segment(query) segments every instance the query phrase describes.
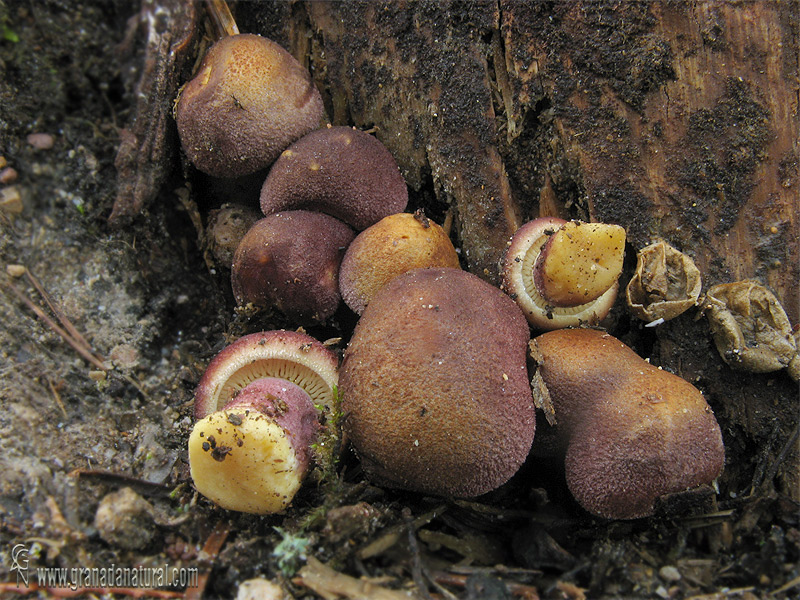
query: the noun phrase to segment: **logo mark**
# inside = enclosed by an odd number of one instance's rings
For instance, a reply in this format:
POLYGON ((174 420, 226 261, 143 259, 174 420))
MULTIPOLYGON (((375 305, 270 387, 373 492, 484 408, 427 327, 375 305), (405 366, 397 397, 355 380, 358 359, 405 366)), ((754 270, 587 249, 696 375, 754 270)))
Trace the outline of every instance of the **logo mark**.
POLYGON ((17 587, 20 583, 20 579, 24 583, 25 587, 28 587, 29 550, 25 545, 20 543, 14 546, 11 551, 11 556, 12 564, 10 570, 12 572, 16 571, 17 575, 17 587))

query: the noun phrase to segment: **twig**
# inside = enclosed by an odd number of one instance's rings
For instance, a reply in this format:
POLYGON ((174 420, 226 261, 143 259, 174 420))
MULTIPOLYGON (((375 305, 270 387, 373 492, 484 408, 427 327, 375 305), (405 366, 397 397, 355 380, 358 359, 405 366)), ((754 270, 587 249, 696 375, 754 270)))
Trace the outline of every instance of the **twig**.
POLYGON ((65 419, 69 417, 59 393, 55 386, 49 378, 47 378, 47 382, 53 396, 63 415, 65 419))
POLYGON ((204 544, 202 550, 208 565, 198 576, 198 582, 197 587, 187 589, 184 595, 184 600, 201 600, 204 592, 209 580, 211 572, 213 568, 213 564, 216 559, 230 532, 230 525, 226 522, 220 521, 216 525, 204 544))
MULTIPOLYGON (((135 387, 146 401, 149 397, 136 379, 126 373, 116 373, 106 364, 101 356, 94 352, 90 344, 71 322, 50 296, 35 276, 26 267, 25 272, 29 280, 60 323, 60 327, 51 317, 46 314, 42 308, 21 291, 10 281, 5 281, 5 286, 27 307, 52 330, 56 333, 66 342, 83 358, 98 370, 104 373, 110 373, 135 387)), ((56 392, 53 392, 66 417, 66 412, 56 392)), ((51 390, 54 389, 51 383, 51 390)))
POLYGON ((32 284, 61 324, 64 329, 69 333, 73 340, 82 347, 89 353, 94 355, 93 349, 89 343, 54 302, 38 280, 34 276, 29 269, 26 268, 25 272, 28 279, 32 284))
POLYGON ((797 424, 773 463, 767 472, 761 483, 771 482, 777 474, 779 468, 797 442, 798 438, 800 435, 800 423, 797 424))
POLYGON ((419 594, 426 600, 432 600, 423 576, 423 568, 418 545, 415 533, 415 528, 410 509, 406 507, 402 511, 402 516, 406 526, 408 542, 411 555, 411 565, 412 577, 419 594))
POLYGON ((81 468, 70 471, 69 476, 87 479, 95 479, 107 484, 130 487, 141 494, 153 497, 168 497, 172 491, 171 487, 161 483, 156 483, 128 475, 99 469, 79 469, 81 468))
POLYGON ((221 38, 227 36, 239 34, 239 30, 235 21, 225 0, 207 0, 206 9, 215 27, 217 34, 221 38))
POLYGON ((83 358, 89 362, 99 370, 107 371, 108 367, 94 355, 88 351, 66 331, 45 314, 43 310, 32 301, 10 282, 6 281, 5 286, 49 327, 61 337, 83 358))
POLYGON ((387 588, 363 579, 358 579, 337 571, 319 561, 313 557, 309 557, 306 565, 298 572, 298 576, 291 580, 297 585, 301 585, 313 591, 323 598, 327 599, 347 598, 351 600, 410 600, 414 598, 407 593, 387 588))
MULTIPOLYGON (((503 581, 512 595, 527 600, 539 600, 540 596, 536 587, 515 582, 507 582, 503 581)), ((438 571, 433 573, 435 581, 442 584, 462 589, 466 588, 466 584, 468 576, 456 573, 448 572, 438 571)))
MULTIPOLYGON (((357 551, 357 558, 364 560, 379 555, 395 545, 399 541, 406 526, 405 523, 397 526, 393 526, 389 528, 379 537, 357 551)), ((428 524, 447 510, 447 505, 442 505, 416 518, 413 522, 414 530, 428 524)))
POLYGON ((800 586, 800 577, 795 577, 795 578, 778 588, 772 591, 769 595, 772 596, 785 592, 793 588, 800 586))

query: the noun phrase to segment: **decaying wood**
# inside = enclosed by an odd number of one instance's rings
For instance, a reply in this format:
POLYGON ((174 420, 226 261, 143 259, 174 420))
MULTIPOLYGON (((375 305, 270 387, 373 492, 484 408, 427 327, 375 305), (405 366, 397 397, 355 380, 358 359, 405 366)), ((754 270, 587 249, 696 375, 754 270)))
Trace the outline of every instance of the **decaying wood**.
POLYGON ((488 45, 481 37, 497 29, 500 8, 493 2, 474 3, 466 8, 455 9, 447 3, 427 3, 406 6, 371 3, 311 3, 307 4, 312 25, 321 38, 325 53, 325 89, 330 93, 334 122, 353 121, 358 127, 376 126, 376 136, 393 152, 410 186, 419 189, 430 176, 438 195, 456 208, 462 251, 470 270, 492 281, 497 281, 497 265, 508 239, 520 224, 520 211, 514 200, 496 141, 498 133, 493 101, 493 83, 486 56, 488 45))
MULTIPOLYGON (((577 200, 591 219, 623 224, 637 249, 661 235, 695 257, 707 284, 759 277, 777 292, 795 323, 798 317, 798 120, 798 55, 796 2, 696 3, 574 3, 557 10, 555 28, 542 18, 533 23, 527 10, 512 2, 504 9, 503 32, 511 62, 510 85, 523 96, 530 84, 523 67, 532 60, 538 71, 536 79, 553 106, 555 131, 566 162, 575 165, 580 192, 577 200), (561 43, 557 31, 570 41, 561 43)), ((564 183, 558 173, 549 173, 556 185, 564 183)))
POLYGON ((376 135, 393 151, 411 187, 419 189, 430 175, 438 195, 456 208, 462 248, 471 270, 493 281, 508 236, 522 220, 539 215, 540 197, 553 195, 559 213, 625 225, 632 243, 639 249, 659 236, 692 254, 710 284, 759 276, 776 291, 796 323, 798 298, 797 103, 798 83, 797 2, 699 3, 638 3, 582 2, 549 4, 500 1, 471 4, 469 8, 448 2, 395 5, 317 2, 306 5, 325 63, 316 65, 317 81, 329 94, 333 121, 377 128, 376 135))
POLYGON ((189 55, 188 50, 197 30, 197 11, 194 3, 177 0, 151 0, 142 3, 139 26, 146 29, 147 34, 142 72, 136 91, 135 114, 134 121, 121 131, 121 141, 115 161, 118 174, 118 191, 109 220, 112 226, 120 227, 128 223, 155 199, 174 165, 173 159, 175 151, 173 136, 167 135, 172 128, 172 107, 185 63, 193 58, 189 55))

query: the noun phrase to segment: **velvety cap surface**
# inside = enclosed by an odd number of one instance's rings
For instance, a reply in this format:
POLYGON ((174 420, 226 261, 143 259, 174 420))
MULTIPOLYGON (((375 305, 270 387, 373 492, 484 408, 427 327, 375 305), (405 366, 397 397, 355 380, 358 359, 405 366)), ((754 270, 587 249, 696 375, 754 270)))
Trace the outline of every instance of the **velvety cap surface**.
POLYGON ((439 495, 469 497, 488 492, 508 480, 524 462, 533 439, 535 419, 525 357, 530 332, 519 308, 503 293, 470 273, 450 268, 415 269, 393 279, 375 295, 361 317, 344 357, 340 382, 346 430, 370 477, 389 485, 439 495))
POLYGON ((319 125, 323 115, 322 99, 307 70, 279 45, 265 38, 250 33, 224 37, 212 46, 204 58, 197 74, 182 90, 176 108, 176 119, 182 147, 196 168, 216 177, 235 177, 248 174, 267 167, 293 142, 319 125))
POLYGON ((408 200, 407 187, 393 157, 378 139, 362 131, 346 127, 329 127, 317 130, 303 137, 282 153, 270 170, 261 192, 261 208, 265 215, 284 210, 305 209, 326 213, 338 218, 359 230, 363 230, 386 216, 404 211, 408 200))

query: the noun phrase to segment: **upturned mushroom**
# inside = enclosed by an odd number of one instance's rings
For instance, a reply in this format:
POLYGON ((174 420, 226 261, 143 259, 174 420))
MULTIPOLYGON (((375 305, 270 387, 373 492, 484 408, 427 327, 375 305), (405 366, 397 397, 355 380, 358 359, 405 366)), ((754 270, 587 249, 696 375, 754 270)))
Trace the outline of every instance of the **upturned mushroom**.
POLYGON ((238 34, 225 37, 213 45, 206 54, 195 77, 183 87, 176 102, 175 113, 181 144, 189 159, 199 170, 216 177, 238 177, 266 168, 293 142, 320 125, 323 114, 322 99, 307 70, 279 45, 265 38, 251 34, 238 34))
POLYGON ((338 361, 335 355, 317 340, 303 333, 278 330, 246 335, 225 348, 211 361, 197 387, 194 410, 197 420, 189 439, 189 457, 192 478, 199 492, 224 508, 259 514, 278 512, 287 507, 299 489, 309 469, 312 443, 317 442, 315 455, 318 462, 333 455, 338 428, 332 425, 339 413, 337 393, 338 361))
POLYGON ((345 354, 340 377, 344 427, 369 477, 387 486, 452 497, 474 497, 496 488, 511 478, 525 460, 534 437, 535 418, 526 365, 526 346, 529 339, 528 325, 519 309, 505 294, 468 272, 450 268, 414 269, 393 279, 376 293, 360 318, 345 354))
POLYGON ((348 248, 343 258, 339 274, 339 287, 343 300, 355 312, 360 315, 374 294, 391 279, 414 268, 437 267, 460 268, 458 255, 443 228, 420 213, 399 213, 388 216, 358 234, 348 248))
POLYGON ((244 387, 261 378, 277 377, 297 385, 311 397, 313 404, 321 410, 324 419, 337 409, 335 391, 338 380, 338 360, 335 354, 314 338, 304 333, 280 330, 249 334, 242 337, 222 350, 209 364, 196 389, 194 404, 195 419, 201 419, 224 408, 244 387))
POLYGON ((648 363, 617 339, 602 331, 587 329, 567 329, 544 333, 530 342, 531 355, 537 367, 532 381, 535 401, 555 420, 555 431, 565 454, 565 470, 568 487, 578 502, 588 511, 598 516, 615 519, 632 519, 652 514, 656 500, 661 496, 685 491, 711 482, 721 474, 724 464, 724 449, 719 425, 700 391, 683 379, 648 363))
POLYGON ((531 325, 539 330, 551 330, 566 327, 599 323, 608 313, 616 298, 624 256, 625 232, 621 226, 596 223, 585 223, 548 217, 536 219, 523 225, 512 237, 502 265, 502 288, 517 302, 531 325))
POLYGON ((261 514, 280 512, 288 506, 300 488, 309 468, 312 444, 319 428, 317 413, 311 398, 302 388, 284 379, 276 378, 260 378, 246 386, 220 411, 212 413, 196 423, 190 436, 188 445, 191 476, 198 491, 223 508, 243 512, 261 514))
POLYGON ((362 131, 347 127, 326 127, 308 134, 287 148, 272 166, 261 190, 261 209, 266 216, 279 211, 302 209, 316 211, 332 215, 359 230, 363 230, 386 216, 404 211, 408 200, 408 191, 404 180, 392 155, 378 139, 362 131))
POLYGON ((339 289, 339 269, 345 251, 355 234, 346 224, 326 214, 300 210, 272 214, 256 222, 243 237, 233 257, 231 276, 232 291, 238 305, 243 306, 250 303, 258 307, 273 306, 292 319, 323 321, 335 312, 341 300, 339 289))

